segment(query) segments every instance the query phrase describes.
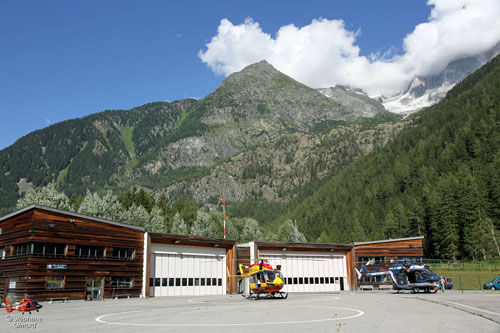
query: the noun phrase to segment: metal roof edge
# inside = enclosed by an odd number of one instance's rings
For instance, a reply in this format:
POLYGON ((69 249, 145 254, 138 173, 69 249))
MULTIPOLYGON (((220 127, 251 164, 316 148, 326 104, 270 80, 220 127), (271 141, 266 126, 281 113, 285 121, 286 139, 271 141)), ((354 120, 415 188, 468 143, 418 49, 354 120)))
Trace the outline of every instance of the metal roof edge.
POLYGON ((307 247, 312 248, 324 249, 329 248, 347 249, 351 249, 355 246, 352 244, 328 243, 318 243, 296 242, 291 242, 269 241, 254 241, 257 246, 280 247, 285 247, 294 248, 292 247, 301 248, 307 247))
POLYGON ((151 236, 152 242, 154 238, 159 239, 157 238, 182 240, 196 242, 196 241, 208 243, 212 242, 217 242, 223 244, 233 245, 236 244, 237 240, 220 238, 212 238, 199 236, 189 235, 183 235, 168 233, 155 233, 149 232, 151 233, 147 233, 151 236))
POLYGON ((32 209, 38 209, 52 212, 57 213, 68 215, 75 217, 87 219, 99 222, 106 223, 138 230, 145 232, 145 228, 143 227, 131 225, 119 222, 117 222, 105 219, 82 214, 74 212, 46 206, 36 204, 32 204, 0 218, 0 222, 1 222, 10 218, 28 211, 32 209))
POLYGON ((394 239, 390 239, 373 241, 360 242, 356 242, 352 243, 356 246, 357 245, 363 245, 372 244, 389 242, 400 241, 411 240, 424 239, 424 236, 418 236, 416 237, 411 237, 394 239))

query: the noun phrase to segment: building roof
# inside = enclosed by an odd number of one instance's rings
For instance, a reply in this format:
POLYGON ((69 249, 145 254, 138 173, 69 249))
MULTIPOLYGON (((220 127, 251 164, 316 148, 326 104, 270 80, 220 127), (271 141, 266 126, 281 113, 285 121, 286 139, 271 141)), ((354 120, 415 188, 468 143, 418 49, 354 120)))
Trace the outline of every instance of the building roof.
POLYGON ((95 217, 73 212, 55 208, 36 204, 28 206, 0 218, 0 222, 1 222, 15 216, 26 212, 30 210, 35 210, 35 209, 48 211, 50 212, 68 215, 73 217, 86 219, 95 221, 119 226, 137 230, 145 231, 145 227, 131 225, 123 223, 113 221, 101 218, 95 217))
POLYGON ((358 242, 354 242, 354 245, 364 245, 380 243, 392 242, 403 241, 413 240, 424 239, 424 236, 420 236, 416 237, 412 237, 404 238, 392 239, 380 240, 374 241, 358 242))
POLYGON ((236 244, 236 240, 216 238, 210 238, 198 236, 186 235, 181 235, 165 233, 147 233, 150 235, 152 243, 161 243, 181 245, 204 246, 218 247, 225 248, 231 248, 236 244))
MULTIPOLYGON (((255 241, 255 243, 259 249, 283 249, 300 251, 302 250, 311 251, 318 250, 316 251, 335 250, 351 250, 354 246, 351 244, 345 244, 323 243, 313 243, 291 242, 265 241, 255 241)), ((248 246, 248 244, 241 244, 241 246, 248 246)))

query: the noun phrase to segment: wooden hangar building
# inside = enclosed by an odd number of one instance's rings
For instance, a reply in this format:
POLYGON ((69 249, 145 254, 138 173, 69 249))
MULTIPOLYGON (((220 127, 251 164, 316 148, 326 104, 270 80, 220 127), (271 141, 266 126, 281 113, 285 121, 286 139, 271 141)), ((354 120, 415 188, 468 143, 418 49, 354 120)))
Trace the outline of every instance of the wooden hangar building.
POLYGON ((371 265, 378 268, 378 269, 385 270, 391 265, 395 263, 409 262, 414 263, 421 263, 424 256, 423 247, 423 236, 416 237, 402 238, 375 241, 359 242, 354 243, 355 254, 356 258, 355 263, 357 268, 360 269, 362 265, 370 261, 371 265))
MULTIPOLYGON (((0 296, 16 299, 29 296, 37 300, 66 299, 83 299, 96 300, 107 298, 123 297, 220 295, 237 293, 239 289, 236 278, 229 276, 237 274, 239 264, 248 266, 262 257, 266 258, 272 266, 281 265, 286 281, 285 292, 332 292, 357 288, 354 247, 368 245, 363 243, 349 244, 288 243, 284 242, 252 242, 236 246, 236 241, 232 240, 158 233, 146 233, 144 228, 39 205, 32 205, 0 218, 0 296)), ((376 246, 383 247, 382 242, 375 242, 376 246)))
POLYGON ((144 248, 144 228, 136 226, 128 225, 43 206, 32 205, 0 218, 0 295, 12 299, 27 295, 37 300, 61 298, 84 299, 99 299, 125 295, 140 296, 143 283, 144 248))

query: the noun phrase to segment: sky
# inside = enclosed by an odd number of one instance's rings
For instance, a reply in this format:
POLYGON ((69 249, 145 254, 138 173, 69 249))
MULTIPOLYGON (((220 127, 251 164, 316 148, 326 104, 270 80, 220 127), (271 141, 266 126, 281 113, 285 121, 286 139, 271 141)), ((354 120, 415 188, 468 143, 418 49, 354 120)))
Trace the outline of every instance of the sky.
POLYGON ((303 1, 289 0, 216 1, 190 0, 155 1, 101 0, 70 1, 62 0, 0 0, 0 149, 4 149, 26 134, 64 120, 82 117, 105 110, 128 109, 151 102, 203 97, 215 90, 226 76, 262 59, 266 60, 279 70, 314 89, 343 84, 363 89, 371 95, 393 94, 403 89, 416 76, 436 73, 458 58, 483 52, 500 41, 500 0, 422 0, 346 1, 320 0, 303 1))

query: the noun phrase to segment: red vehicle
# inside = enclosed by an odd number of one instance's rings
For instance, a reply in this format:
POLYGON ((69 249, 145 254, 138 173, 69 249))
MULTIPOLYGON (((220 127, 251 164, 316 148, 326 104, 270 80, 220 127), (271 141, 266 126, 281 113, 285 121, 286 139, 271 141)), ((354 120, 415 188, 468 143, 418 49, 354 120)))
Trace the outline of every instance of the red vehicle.
POLYGON ((23 313, 28 312, 31 314, 31 312, 36 310, 38 313, 42 306, 38 302, 34 301, 27 297, 23 298, 20 304, 16 306, 12 306, 8 298, 6 298, 6 311, 10 313, 11 312, 17 309, 19 311, 23 313))

